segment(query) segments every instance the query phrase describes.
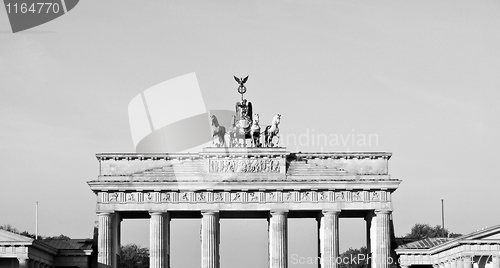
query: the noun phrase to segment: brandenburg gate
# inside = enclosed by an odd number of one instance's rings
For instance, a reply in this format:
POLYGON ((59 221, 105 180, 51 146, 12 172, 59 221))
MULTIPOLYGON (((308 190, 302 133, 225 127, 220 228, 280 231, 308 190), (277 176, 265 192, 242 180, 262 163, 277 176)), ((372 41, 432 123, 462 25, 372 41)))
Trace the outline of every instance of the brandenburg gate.
MULTIPOLYGON (((276 147, 269 141, 266 133, 265 145, 252 142, 252 147, 232 142, 225 144, 222 138, 219 143, 195 153, 105 153, 96 155, 99 163, 98 179, 87 182, 97 197, 98 233, 98 266, 117 268, 120 262, 120 224, 122 219, 148 218, 150 222, 150 268, 170 268, 170 220, 180 218, 201 218, 201 268, 219 268, 220 218, 260 218, 268 220, 268 254, 269 268, 288 268, 288 218, 312 218, 317 220, 318 257, 320 268, 335 268, 339 266, 339 218, 364 218, 366 222, 367 244, 371 266, 375 268, 389 268, 391 255, 392 195, 401 181, 391 178, 388 172, 388 164, 391 154, 383 152, 291 152, 282 147, 276 147)), ((238 90, 242 95, 242 103, 238 102, 236 120, 231 137, 238 137, 238 124, 242 135, 252 124, 251 104, 243 100, 245 78, 237 81, 241 84, 238 90)), ((212 126, 218 127, 216 119, 212 116, 212 126)), ((214 129, 214 138, 219 134, 220 130, 214 129)), ((229 135, 223 132, 220 137, 229 135)))
POLYGON ((98 262, 104 267, 117 267, 120 253, 120 221, 127 218, 150 218, 150 268, 169 267, 169 221, 174 218, 201 218, 201 227, 202 268, 219 268, 219 218, 268 218, 268 251, 270 268, 287 268, 287 218, 316 218, 318 223, 318 255, 324 268, 338 267, 336 260, 339 255, 339 217, 358 217, 366 219, 368 248, 371 253, 371 267, 386 268, 390 253, 390 225, 392 206, 391 195, 401 182, 388 175, 388 163, 391 153, 337 153, 333 152, 311 153, 292 153, 283 148, 207 148, 198 153, 139 154, 135 153, 98 154, 99 174, 96 180, 88 183, 97 196, 98 234, 98 262))

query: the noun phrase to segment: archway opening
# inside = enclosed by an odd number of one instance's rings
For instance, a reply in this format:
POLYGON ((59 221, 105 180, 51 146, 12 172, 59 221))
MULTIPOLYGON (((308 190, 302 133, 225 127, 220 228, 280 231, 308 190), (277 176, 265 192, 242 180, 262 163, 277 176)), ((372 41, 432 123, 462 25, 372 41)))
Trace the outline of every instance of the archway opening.
POLYGON ((170 223, 170 267, 181 267, 196 268, 201 267, 201 238, 200 240, 201 223, 200 219, 177 219, 173 218, 170 223))
POLYGON ((319 260, 318 255, 318 239, 317 220, 312 218, 288 218, 288 259, 289 267, 299 268, 300 267, 307 268, 318 267, 319 260))
POLYGON ((367 236, 367 228, 366 221, 362 218, 339 218, 339 255, 343 257, 341 262, 347 262, 346 265, 350 265, 357 264, 362 261, 367 261, 368 256, 366 255, 367 243, 368 243, 367 236), (365 247, 365 250, 361 249, 365 247))
POLYGON ((221 238, 219 251, 221 268, 239 267, 242 268, 267 267, 268 242, 267 233, 267 219, 220 219, 220 238, 221 238))

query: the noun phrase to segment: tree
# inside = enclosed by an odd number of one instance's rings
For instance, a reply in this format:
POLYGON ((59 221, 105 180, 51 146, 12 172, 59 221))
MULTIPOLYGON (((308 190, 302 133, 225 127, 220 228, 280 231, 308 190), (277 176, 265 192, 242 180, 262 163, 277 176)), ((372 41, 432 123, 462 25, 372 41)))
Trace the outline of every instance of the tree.
POLYGON ((0 226, 0 229, 10 232, 14 233, 19 234, 19 232, 16 228, 9 224, 5 224, 0 226))
POLYGON ((48 240, 70 240, 71 238, 62 234, 58 235, 60 236, 54 236, 46 237, 43 239, 48 240))
POLYGON ((368 263, 368 259, 369 255, 368 251, 366 247, 362 247, 359 249, 354 249, 350 248, 346 251, 344 253, 340 254, 340 258, 339 267, 342 268, 366 268, 369 266, 368 263))
POLYGON ((5 224, 1 226, 0 225, 0 229, 13 233, 21 235, 35 239, 36 237, 36 235, 28 232, 27 231, 23 231, 21 232, 16 228, 9 224, 5 224))
MULTIPOLYGON (((9 224, 5 224, 0 226, 0 229, 11 232, 17 234, 32 238, 32 239, 36 239, 36 234, 30 233, 26 231, 20 231, 16 228, 9 224)), ((55 239, 70 240, 71 238, 62 234, 58 236, 56 236, 48 237, 39 235, 38 238, 39 239, 55 239)))
POLYGON ((136 244, 128 244, 121 247, 121 268, 144 268, 149 267, 149 249, 140 246, 136 244))
POLYGON ((434 227, 430 226, 429 224, 425 224, 417 223, 412 228, 410 233, 403 237, 406 238, 424 239, 426 238, 445 237, 449 237, 453 238, 456 237, 461 236, 461 234, 451 233, 446 229, 440 226, 441 225, 437 225, 434 227))

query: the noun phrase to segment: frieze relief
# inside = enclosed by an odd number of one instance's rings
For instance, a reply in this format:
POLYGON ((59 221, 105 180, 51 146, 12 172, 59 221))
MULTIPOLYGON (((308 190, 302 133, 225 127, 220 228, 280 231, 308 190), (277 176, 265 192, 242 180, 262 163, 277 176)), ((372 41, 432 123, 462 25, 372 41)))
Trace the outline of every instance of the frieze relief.
POLYGON ((330 192, 328 191, 322 191, 320 192, 319 192, 318 196, 318 200, 321 202, 326 202, 330 201, 330 192))
POLYGON ((197 193, 196 194, 196 201, 199 202, 207 202, 207 193, 201 192, 197 193))
POLYGON ((268 202, 277 202, 277 196, 276 192, 267 192, 266 195, 266 197, 265 201, 268 202))
POLYGON ((137 194, 139 193, 126 193, 126 202, 137 202, 137 194))
POLYGON ((216 192, 214 196, 214 201, 217 202, 224 202, 224 197, 225 193, 223 192, 216 192))
POLYGON ((334 197, 335 195, 334 201, 345 201, 347 200, 346 196, 346 192, 345 191, 341 191, 339 192, 335 192, 334 197))
POLYGON ((360 191, 356 191, 358 192, 352 192, 352 201, 362 201, 362 196, 360 191))
POLYGON ((261 159, 211 159, 209 163, 209 172, 214 173, 257 173, 261 172, 274 173, 280 173, 280 160, 276 159, 269 159, 263 158, 261 159))
POLYGON ((156 194, 158 193, 151 192, 147 192, 149 193, 145 193, 144 198, 146 203, 147 202, 156 202, 156 194))
POLYGON ((119 194, 116 192, 112 193, 110 193, 109 196, 109 202, 119 202, 118 197, 119 199, 119 194))
POLYGON ((192 197, 193 192, 183 192, 179 193, 180 197, 179 198, 179 202, 189 202, 194 201, 192 197))
POLYGON ((165 193, 161 193, 161 202, 172 202, 172 193, 167 192, 165 193))
POLYGON ((385 202, 390 201, 390 193, 385 191, 332 191, 319 190, 301 191, 225 191, 221 192, 213 191, 197 191, 175 192, 100 192, 98 196, 101 203, 200 203, 293 203, 302 202, 306 203, 319 202, 385 202))
POLYGON ((283 193, 283 201, 286 202, 293 202, 293 192, 287 192, 283 193))
POLYGON ((259 193, 257 192, 252 192, 248 193, 248 202, 259 202, 259 193))

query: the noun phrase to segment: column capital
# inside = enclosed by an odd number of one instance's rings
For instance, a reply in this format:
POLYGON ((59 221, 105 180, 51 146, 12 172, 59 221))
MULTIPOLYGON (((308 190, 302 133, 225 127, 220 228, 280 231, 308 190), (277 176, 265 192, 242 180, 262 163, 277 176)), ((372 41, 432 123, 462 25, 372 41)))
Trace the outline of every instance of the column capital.
POLYGON ((167 211, 149 211, 149 214, 152 215, 163 215, 167 214, 167 211))
POLYGON ((376 209, 375 212, 376 215, 383 214, 390 214, 392 213, 392 209, 376 209))
POLYGON ((287 210, 271 210, 270 213, 272 215, 287 215, 289 211, 287 210))
POLYGON ((219 211, 217 210, 202 210, 201 213, 203 215, 218 215, 219 213, 219 211))
POLYGON ((97 211, 97 213, 100 217, 100 215, 104 216, 108 215, 111 216, 116 212, 114 211, 97 211))
POLYGON ((322 209, 321 214, 326 215, 338 215, 342 212, 341 211, 340 209, 326 209, 328 210, 323 210, 322 209))

